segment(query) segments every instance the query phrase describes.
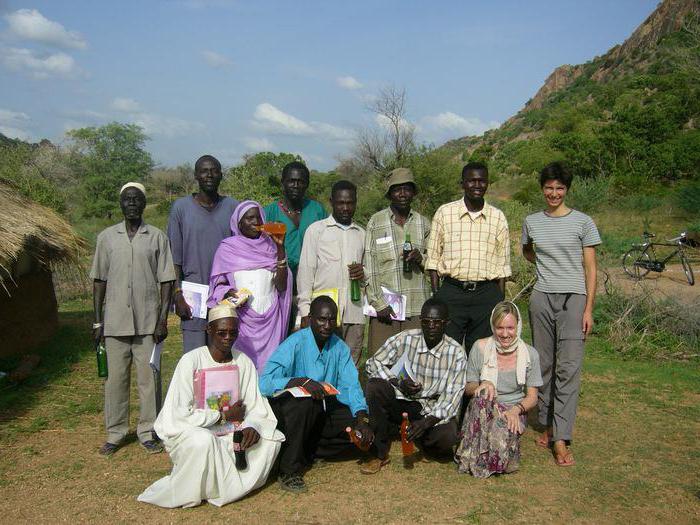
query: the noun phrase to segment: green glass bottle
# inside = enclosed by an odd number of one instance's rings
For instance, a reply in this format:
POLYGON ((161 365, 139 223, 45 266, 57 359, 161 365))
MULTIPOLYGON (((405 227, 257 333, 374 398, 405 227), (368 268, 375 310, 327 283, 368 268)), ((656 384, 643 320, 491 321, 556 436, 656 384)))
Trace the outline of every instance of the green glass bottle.
POLYGON ((360 283, 359 280, 353 279, 352 278, 350 284, 351 300, 354 301, 360 301, 361 297, 360 283))
POLYGON ((106 378, 108 375, 108 369, 106 347, 105 349, 104 343, 100 342, 96 346, 97 369, 98 373, 98 377, 102 378, 106 378))
POLYGON ((411 263, 407 259, 413 248, 411 241, 410 233, 406 231, 405 236, 405 241, 403 245, 403 272, 407 273, 411 273, 411 263))

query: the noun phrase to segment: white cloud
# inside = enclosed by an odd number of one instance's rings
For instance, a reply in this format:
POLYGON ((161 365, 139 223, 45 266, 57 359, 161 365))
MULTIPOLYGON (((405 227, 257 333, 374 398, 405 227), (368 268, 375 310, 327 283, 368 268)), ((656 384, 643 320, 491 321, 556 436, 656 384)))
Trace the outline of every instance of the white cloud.
POLYGON ((253 117, 252 125, 256 128, 273 134, 299 136, 316 136, 333 140, 350 140, 354 136, 352 132, 344 128, 321 122, 306 122, 277 108, 271 104, 265 102, 256 107, 253 117))
POLYGON ((78 33, 74 31, 68 31, 60 23, 47 19, 38 11, 34 9, 21 9, 3 16, 8 24, 11 33, 19 38, 65 49, 85 49, 87 44, 83 37, 78 33))
POLYGON ((72 57, 62 52, 50 53, 40 53, 24 48, 2 48, 0 51, 0 59, 9 69, 27 72, 37 79, 44 79, 53 76, 59 76, 68 77, 77 75, 80 71, 72 57))
POLYGON ((208 65, 214 68, 227 68, 232 66, 233 62, 227 57, 223 55, 210 50, 205 50, 201 52, 203 59, 208 65))
POLYGON ((351 76, 344 76, 336 78, 336 82, 338 86, 344 89, 351 90, 357 90, 362 88, 364 86, 358 80, 351 76))
POLYGON ((500 126, 499 121, 493 121, 485 122, 476 117, 463 117, 452 112, 447 111, 434 116, 426 116, 421 121, 421 129, 430 134, 442 134, 446 133, 455 134, 460 136, 469 135, 481 135, 486 131, 500 126))
POLYGON ((28 140, 30 137, 30 133, 25 129, 31 119, 26 113, 9 110, 0 108, 0 133, 8 137, 23 140, 28 140))
MULTIPOLYGON (((384 115, 379 114, 375 116, 376 123, 381 127, 385 129, 393 128, 393 126, 390 119, 384 115)), ((404 130, 409 130, 411 129, 418 130, 419 126, 410 123, 404 119, 399 120, 399 127, 404 130)))
POLYGON ((132 113, 140 111, 140 104, 131 98, 117 97, 111 101, 110 106, 112 109, 121 112, 132 113))
POLYGON ((274 106, 268 103, 262 103, 257 106, 253 115, 254 119, 253 124, 254 126, 269 132, 285 135, 310 135, 314 134, 313 128, 305 122, 295 117, 280 110, 274 106))
POLYGON ((273 151, 278 148, 276 148, 275 144, 266 138, 249 137, 244 140, 244 144, 248 150, 256 152, 267 151, 273 151))

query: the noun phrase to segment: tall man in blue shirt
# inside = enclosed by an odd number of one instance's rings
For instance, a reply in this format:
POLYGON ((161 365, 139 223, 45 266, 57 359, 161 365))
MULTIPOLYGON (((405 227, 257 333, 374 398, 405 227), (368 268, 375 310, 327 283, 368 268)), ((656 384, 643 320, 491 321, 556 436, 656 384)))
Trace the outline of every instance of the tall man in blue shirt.
POLYGON ((181 281, 185 281, 208 285, 214 253, 224 238, 231 236, 230 219, 239 201, 235 199, 217 194, 222 178, 222 170, 220 162, 212 155, 204 155, 195 162, 194 176, 199 186, 199 191, 176 200, 171 209, 167 228, 177 279, 176 287, 173 296, 176 314, 181 318, 184 352, 206 345, 206 319, 194 317, 191 309, 185 300, 181 288, 181 281))
POLYGON ((280 484, 282 489, 294 492, 305 492, 306 488, 303 479, 303 472, 311 463, 313 459, 333 456, 352 445, 345 431, 348 425, 361 433, 363 445, 369 445, 375 436, 369 426, 367 406, 349 348, 335 333, 338 306, 328 296, 319 296, 310 304, 309 327, 301 330, 288 337, 270 357, 261 376, 259 385, 262 394, 270 398, 270 404, 278 421, 278 429, 284 433, 286 438, 280 453, 280 484), (287 393, 271 398, 277 391, 297 386, 305 388, 312 396, 298 399, 287 393), (321 382, 329 383, 340 392, 335 396, 327 395, 321 382))

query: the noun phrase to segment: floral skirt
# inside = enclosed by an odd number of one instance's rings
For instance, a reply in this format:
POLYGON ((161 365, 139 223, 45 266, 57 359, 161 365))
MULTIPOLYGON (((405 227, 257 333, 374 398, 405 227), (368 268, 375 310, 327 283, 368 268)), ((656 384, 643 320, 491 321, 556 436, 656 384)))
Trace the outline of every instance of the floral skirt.
MULTIPOLYGON (((460 473, 469 473, 478 478, 486 478, 493 474, 510 473, 518 470, 520 457, 520 434, 510 432, 506 421, 500 414, 510 407, 495 401, 489 401, 482 397, 475 397, 471 401, 464 419, 461 431, 461 438, 455 454, 455 459, 460 473)), ((523 414, 520 418, 522 429, 526 423, 526 418, 523 414)))

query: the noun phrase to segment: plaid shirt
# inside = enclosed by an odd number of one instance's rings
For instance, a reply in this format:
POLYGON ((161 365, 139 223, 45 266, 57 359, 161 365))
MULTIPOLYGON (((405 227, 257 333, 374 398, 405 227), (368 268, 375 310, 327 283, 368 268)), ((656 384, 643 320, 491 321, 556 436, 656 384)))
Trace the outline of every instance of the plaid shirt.
POLYGON ((388 307, 381 290, 381 286, 407 296, 406 316, 411 317, 419 314, 424 302, 431 294, 430 285, 425 275, 416 265, 412 265, 412 272, 403 273, 403 245, 406 233, 410 234, 412 246, 425 255, 430 228, 430 220, 416 212, 411 211, 403 227, 394 222, 392 208, 387 208, 374 214, 370 219, 366 227, 364 264, 367 274, 368 286, 366 290, 368 302, 378 311, 388 307))
POLYGON ((435 213, 430 237, 428 243, 427 260, 425 266, 426 270, 437 270, 441 276, 448 276, 463 281, 482 281, 503 278, 511 276, 510 259, 510 243, 507 221, 502 211, 486 203, 478 216, 473 219, 469 213, 463 199, 440 206, 435 213))
POLYGON ((399 360, 404 353, 410 366, 413 380, 423 386, 418 398, 407 398, 395 387, 396 399, 413 400, 418 401, 422 406, 421 414, 425 416, 431 415, 439 419, 439 423, 445 423, 452 418, 457 416, 466 383, 467 357, 461 345, 451 338, 445 335, 440 343, 430 350, 427 346, 421 329, 413 329, 403 331, 389 338, 371 358, 367 360, 365 367, 368 377, 388 380, 397 377, 391 373, 391 369, 399 360))

